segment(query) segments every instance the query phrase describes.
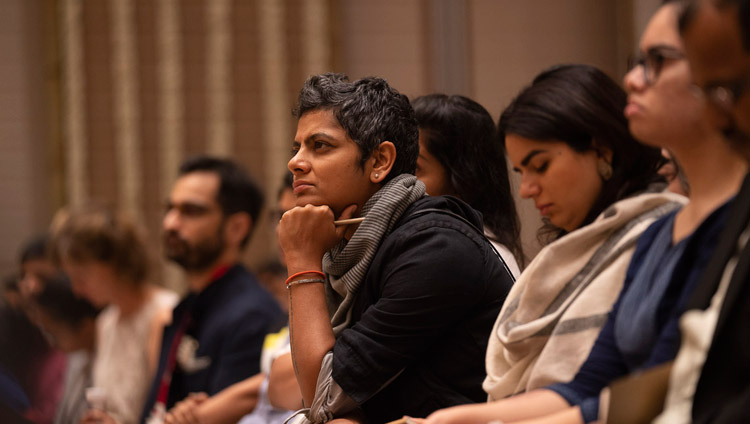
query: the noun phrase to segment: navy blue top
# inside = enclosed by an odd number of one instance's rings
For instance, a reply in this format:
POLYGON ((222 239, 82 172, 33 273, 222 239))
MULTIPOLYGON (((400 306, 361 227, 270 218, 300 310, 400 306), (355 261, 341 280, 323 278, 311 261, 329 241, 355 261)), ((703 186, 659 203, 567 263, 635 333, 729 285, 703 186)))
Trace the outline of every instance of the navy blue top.
POLYGON ((193 392, 205 392, 212 396, 228 386, 259 373, 262 347, 266 334, 283 326, 285 316, 275 300, 257 281, 251 273, 241 265, 235 265, 222 276, 198 293, 191 293, 174 308, 172 323, 164 329, 158 369, 143 411, 142 421, 148 417, 154 405, 174 336, 185 314, 190 313, 189 324, 185 333, 198 341, 198 347, 195 353, 195 358, 209 358, 210 362, 205 368, 189 371, 176 366, 170 384, 166 408, 170 408, 193 392))
POLYGON ((25 412, 31 405, 28 397, 19 383, 10 372, 8 372, 0 363, 0 403, 3 403, 18 414, 25 412))
MULTIPOLYGON (((671 232, 676 212, 666 215, 652 224, 640 237, 628 270, 622 291, 584 364, 571 382, 555 384, 547 387, 562 396, 572 406, 580 406, 584 421, 588 423, 598 420, 600 391, 616 379, 637 370, 651 367, 674 359, 680 345, 679 319, 691 294, 715 247, 729 209, 731 200, 716 210, 688 237, 668 249, 683 250, 676 261, 667 261, 672 269, 666 271, 671 273, 666 289, 661 295, 655 315, 657 336, 654 342, 636 346, 623 346, 618 338, 616 328, 620 320, 633 320, 632 310, 625 314, 622 310, 623 299, 631 289, 640 290, 640 285, 653 283, 652 279, 635 279, 636 275, 650 256, 656 255, 668 259, 670 252, 663 252, 664 246, 654 242, 663 230, 671 232)), ((657 273, 666 270, 659 268, 657 273)), ((650 304, 644 300, 644 305, 650 304)))

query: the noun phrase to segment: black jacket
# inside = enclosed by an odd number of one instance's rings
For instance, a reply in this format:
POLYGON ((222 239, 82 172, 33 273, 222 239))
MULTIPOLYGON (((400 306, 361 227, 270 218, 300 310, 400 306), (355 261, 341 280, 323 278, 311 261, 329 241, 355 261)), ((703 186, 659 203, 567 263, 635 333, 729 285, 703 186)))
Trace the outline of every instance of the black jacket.
POLYGON ((236 265, 198 294, 191 293, 174 308, 172 323, 165 328, 161 348, 158 370, 142 414, 142 422, 148 417, 155 403, 172 342, 183 317, 189 312, 190 320, 185 333, 196 339, 199 345, 195 354, 196 358, 209 358, 210 362, 205 368, 195 371, 182 370, 178 365, 173 373, 166 406, 167 410, 193 392, 206 392, 210 396, 233 384, 256 374, 260 371, 260 360, 262 347, 266 334, 281 327, 285 316, 274 299, 242 265, 236 265))
MULTIPOLYGON (((739 255, 739 260, 733 273, 722 305, 711 345, 697 385, 693 403, 692 415, 694 423, 731 423, 750 422, 750 332, 748 325, 750 321, 750 242, 739 255)), ((704 274, 694 292, 688 307, 692 309, 706 309, 719 284, 727 262, 736 252, 738 237, 747 226, 750 218, 750 176, 746 176, 743 186, 737 196, 718 245, 704 274)))
POLYGON ((514 280, 481 232, 481 215, 460 200, 449 197, 427 197, 417 201, 406 210, 394 230, 385 238, 372 262, 355 301, 352 312, 352 327, 343 331, 336 341, 333 353, 333 378, 359 405, 370 423, 384 423, 405 415, 423 417, 438 409, 460 404, 486 401, 486 395, 480 387, 485 376, 485 353, 491 329, 514 280))

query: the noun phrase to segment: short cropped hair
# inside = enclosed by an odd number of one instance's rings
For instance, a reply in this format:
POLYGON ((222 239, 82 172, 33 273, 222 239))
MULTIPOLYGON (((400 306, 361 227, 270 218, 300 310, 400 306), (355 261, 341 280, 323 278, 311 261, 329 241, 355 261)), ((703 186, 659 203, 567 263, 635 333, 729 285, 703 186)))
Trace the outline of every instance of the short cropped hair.
POLYGON ((245 212, 251 217, 252 223, 250 230, 241 243, 241 248, 246 245, 255 226, 263 206, 264 198, 263 192, 246 171, 236 162, 226 159, 202 155, 187 159, 181 166, 179 170, 179 177, 195 172, 213 172, 219 177, 220 185, 217 197, 217 201, 225 217, 239 212, 245 212))
POLYGON ((145 283, 149 270, 149 258, 142 229, 135 224, 130 218, 123 215, 117 215, 103 208, 90 206, 82 209, 67 211, 53 230, 52 239, 52 248, 53 259, 59 264, 63 261, 79 263, 99 262, 113 267, 116 273, 129 283, 137 286, 145 283))
POLYGON ((328 73, 309 77, 299 93, 297 105, 292 114, 299 120, 306 112, 318 110, 330 110, 346 133, 359 147, 361 158, 360 167, 383 141, 390 141, 395 145, 397 154, 392 170, 384 181, 389 180, 400 174, 414 174, 419 150, 418 138, 419 134, 415 115, 407 97, 393 88, 383 79, 375 77, 366 77, 351 83, 345 74, 328 73))

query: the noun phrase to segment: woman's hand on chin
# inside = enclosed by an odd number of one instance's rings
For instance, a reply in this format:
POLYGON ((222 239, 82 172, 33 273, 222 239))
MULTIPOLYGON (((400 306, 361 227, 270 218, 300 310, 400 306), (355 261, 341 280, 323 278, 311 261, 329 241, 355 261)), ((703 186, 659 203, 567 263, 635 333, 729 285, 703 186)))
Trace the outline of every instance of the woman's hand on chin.
MULTIPOLYGON (((314 270, 320 268, 323 255, 343 239, 348 226, 334 226, 335 217, 332 210, 327 206, 306 205, 302 207, 296 207, 288 211, 282 216, 277 229, 278 238, 286 259, 289 273, 305 270, 314 270)), ((337 219, 346 219, 352 217, 357 208, 357 205, 349 205, 337 219)))

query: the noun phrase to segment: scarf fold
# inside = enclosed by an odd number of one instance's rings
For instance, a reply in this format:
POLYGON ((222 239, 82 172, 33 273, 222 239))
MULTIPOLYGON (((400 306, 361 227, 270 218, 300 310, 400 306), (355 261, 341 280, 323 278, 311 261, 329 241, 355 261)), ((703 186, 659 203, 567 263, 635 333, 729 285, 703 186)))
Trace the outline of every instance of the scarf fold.
POLYGON ((328 278, 326 289, 326 298, 334 334, 336 336, 351 324, 351 309, 354 298, 383 239, 389 234, 407 207, 425 195, 425 185, 414 176, 409 174, 401 174, 387 183, 366 202, 361 214, 365 218, 349 241, 344 240, 324 255, 322 266, 328 278))
POLYGON ((639 236, 652 222, 686 202, 684 197, 670 193, 645 193, 621 200, 608 208, 591 224, 570 233, 542 249, 513 286, 491 333, 486 356, 487 374, 483 386, 491 401, 551 384, 572 379, 587 356, 624 282, 625 273, 639 236))

